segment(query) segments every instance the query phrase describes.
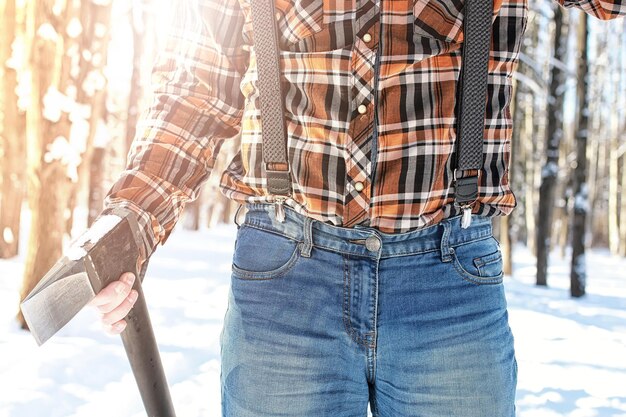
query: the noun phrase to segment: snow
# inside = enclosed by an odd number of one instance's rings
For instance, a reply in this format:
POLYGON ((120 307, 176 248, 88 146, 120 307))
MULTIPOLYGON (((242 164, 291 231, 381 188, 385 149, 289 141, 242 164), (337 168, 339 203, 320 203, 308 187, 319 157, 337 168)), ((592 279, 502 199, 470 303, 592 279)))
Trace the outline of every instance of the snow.
POLYGON ((574 210, 577 212, 588 212, 589 210, 588 189, 586 183, 583 183, 578 193, 576 193, 574 203, 574 210))
MULTIPOLYGON (((588 272, 587 295, 579 300, 569 297, 569 257, 563 259, 555 252, 551 258, 548 288, 534 286, 535 260, 525 247, 519 246, 515 248, 514 275, 505 277, 505 286, 519 369, 517 399, 517 417, 623 417, 626 413, 626 275, 626 259, 610 256, 606 250, 588 250, 586 257, 588 272)), ((144 416, 140 399, 119 337, 106 336, 100 329, 95 311, 86 309, 40 349, 29 334, 18 329, 13 320, 17 307, 19 283, 24 265, 22 256, 0 262, 0 417, 98 417, 102 416, 137 417, 144 416)), ((219 340, 230 281, 230 265, 236 230, 234 226, 219 225, 209 230, 194 232, 176 228, 164 247, 160 247, 151 258, 144 288, 177 414, 186 417, 220 417, 219 340)), ((26 238, 20 242, 25 249, 26 238)))
POLYGON ((556 177, 558 173, 558 164, 553 161, 550 161, 544 165, 541 172, 541 177, 543 178, 552 177, 556 177))
POLYGON ((70 260, 79 260, 85 256, 87 255, 87 251, 81 247, 76 246, 72 246, 63 254, 70 260))
POLYGON ((78 165, 80 164, 81 158, 76 148, 72 146, 72 143, 68 141, 68 139, 63 136, 57 136, 51 144, 47 145, 47 150, 44 156, 44 161, 50 163, 58 159, 67 169, 66 173, 69 179, 73 182, 78 182, 78 165))
POLYGON ((91 61, 92 57, 92 54, 90 50, 86 49, 82 51, 82 56, 84 60, 88 62, 91 61))
POLYGON ((26 49, 23 36, 16 36, 11 45, 11 55, 5 63, 5 67, 16 70, 18 73, 24 69, 25 58, 26 49))
POLYGON ((72 243, 70 247, 65 254, 70 260, 78 260, 87 254, 82 247, 87 243, 91 242, 95 243, 110 231, 123 219, 119 216, 110 214, 99 217, 95 223, 72 243))
POLYGON ((101 53, 95 52, 97 53, 94 53, 91 59, 91 62, 94 67, 98 67, 102 65, 103 61, 103 56, 101 53))
POLYGON ((26 111, 29 107, 31 105, 32 89, 31 81, 29 77, 31 73, 25 72, 19 72, 18 75, 18 83, 15 92, 18 98, 17 103, 18 108, 22 111, 26 111))
POLYGON ((62 13, 64 9, 64 5, 61 0, 55 0, 54 4, 52 7, 52 11, 55 16, 60 16, 62 13))
POLYGON ((111 135, 105 122, 101 120, 97 124, 94 140, 93 146, 96 148, 105 148, 111 140, 111 135))
POLYGON ((83 29, 82 25, 79 19, 75 17, 71 19, 66 28, 66 32, 70 38, 76 38, 82 33, 83 29))
POLYGON ((14 236, 12 231, 10 227, 5 227, 3 230, 3 241, 9 244, 13 243, 14 239, 14 236))
POLYGON ((72 120, 72 124, 70 130, 70 144, 74 151, 74 152, 79 158, 78 163, 83 159, 79 157, 86 151, 87 144, 87 140, 89 133, 90 125, 87 119, 79 116, 77 112, 73 112, 75 113, 70 114, 70 119, 72 120))
POLYGON ((108 27, 100 22, 96 22, 94 28, 94 33, 95 37, 99 38, 103 38, 107 33, 108 31, 108 27))
POLYGON ((52 42, 56 42, 58 38, 58 33, 50 23, 46 22, 47 23, 43 23, 38 29, 37 32, 37 36, 38 36, 43 39, 52 42))
POLYGON ((583 286, 586 284, 587 269, 586 268, 586 258, 585 253, 581 253, 576 257, 574 259, 573 265, 573 269, 577 276, 583 286))
POLYGON ((70 75, 73 79, 78 79, 80 75, 81 71, 80 60, 80 47, 78 43, 73 43, 67 48, 66 55, 71 58, 70 75))
POLYGON ((565 83, 561 83, 557 88, 555 92, 556 96, 560 96, 564 94, 568 89, 569 86, 565 83))
POLYGON ((68 100, 69 98, 60 92, 54 86, 50 86, 46 92, 43 98, 43 117, 47 120, 53 123, 57 123, 60 119, 63 111, 68 105, 68 100))
POLYGON ((83 90, 87 96, 91 97, 98 91, 102 90, 106 85, 106 79, 101 71, 97 70, 91 70, 87 75, 82 85, 83 90))
POLYGON ((43 99, 43 117, 51 122, 56 123, 60 120, 63 113, 67 113, 71 124, 69 139, 59 135, 48 147, 44 158, 46 162, 50 162, 54 160, 60 160, 67 168, 67 176, 75 183, 78 179, 78 174, 77 169, 82 160, 81 155, 85 152, 87 139, 89 132, 89 119, 91 115, 91 106, 75 102, 76 93, 76 89, 67 87, 67 95, 62 93, 54 87, 50 85, 43 99))
POLYGON ((70 99, 75 101, 77 97, 77 90, 76 86, 72 84, 73 85, 68 85, 65 91, 65 95, 70 98, 70 99))

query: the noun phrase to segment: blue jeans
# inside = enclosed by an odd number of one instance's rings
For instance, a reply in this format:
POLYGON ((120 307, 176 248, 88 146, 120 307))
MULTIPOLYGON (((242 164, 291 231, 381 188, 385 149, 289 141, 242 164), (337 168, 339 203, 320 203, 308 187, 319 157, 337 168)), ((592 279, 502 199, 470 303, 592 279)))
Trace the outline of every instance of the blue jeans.
POLYGON ((421 230, 399 234, 386 234, 369 227, 342 228, 319 222, 287 208, 285 223, 276 221, 273 204, 249 204, 245 220, 237 231, 228 304, 221 336, 221 388, 223 417, 366 417, 368 402, 374 417, 513 417, 517 371, 512 334, 509 325, 504 291, 501 253, 498 242, 492 235, 490 218, 473 216, 471 227, 461 230, 459 216, 421 230))

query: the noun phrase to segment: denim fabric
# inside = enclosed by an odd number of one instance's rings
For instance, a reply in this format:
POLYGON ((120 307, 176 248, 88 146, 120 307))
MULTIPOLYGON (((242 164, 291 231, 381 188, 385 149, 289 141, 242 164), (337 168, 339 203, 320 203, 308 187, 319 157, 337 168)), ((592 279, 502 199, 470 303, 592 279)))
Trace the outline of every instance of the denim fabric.
POLYGON ((223 417, 366 417, 369 402, 373 417, 513 417, 517 369, 503 286, 502 260, 498 241, 492 236, 491 219, 474 216, 470 228, 461 229, 459 216, 430 227, 401 234, 386 234, 369 227, 341 228, 317 221, 286 208, 286 220, 282 224, 275 219, 273 204, 248 204, 245 220, 237 231, 228 304, 221 336, 221 388, 223 417))

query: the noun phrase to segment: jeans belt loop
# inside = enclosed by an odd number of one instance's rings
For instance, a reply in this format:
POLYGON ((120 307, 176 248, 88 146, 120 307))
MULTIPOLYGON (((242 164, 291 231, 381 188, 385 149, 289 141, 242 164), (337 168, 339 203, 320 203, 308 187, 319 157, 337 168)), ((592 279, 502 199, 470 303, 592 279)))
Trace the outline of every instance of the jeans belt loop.
POLYGON ((449 238, 451 230, 451 222, 447 220, 444 220, 440 223, 443 228, 443 231, 441 241, 441 246, 440 248, 441 252, 441 256, 442 262, 449 262, 452 260, 451 249, 449 246, 449 238))
POLYGON ((313 246, 312 235, 312 228, 313 220, 310 216, 305 216, 303 226, 304 242, 302 243, 301 250, 301 256, 309 258, 311 255, 311 251, 313 246))

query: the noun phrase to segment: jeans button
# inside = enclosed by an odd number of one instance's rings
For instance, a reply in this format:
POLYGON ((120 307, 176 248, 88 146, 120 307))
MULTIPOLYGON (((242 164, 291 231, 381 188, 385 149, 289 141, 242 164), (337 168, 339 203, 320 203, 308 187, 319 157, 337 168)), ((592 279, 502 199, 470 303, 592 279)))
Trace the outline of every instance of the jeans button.
POLYGON ((374 236, 371 236, 366 239, 365 243, 366 247, 369 251, 375 252, 379 250, 381 246, 381 242, 378 238, 374 236))

